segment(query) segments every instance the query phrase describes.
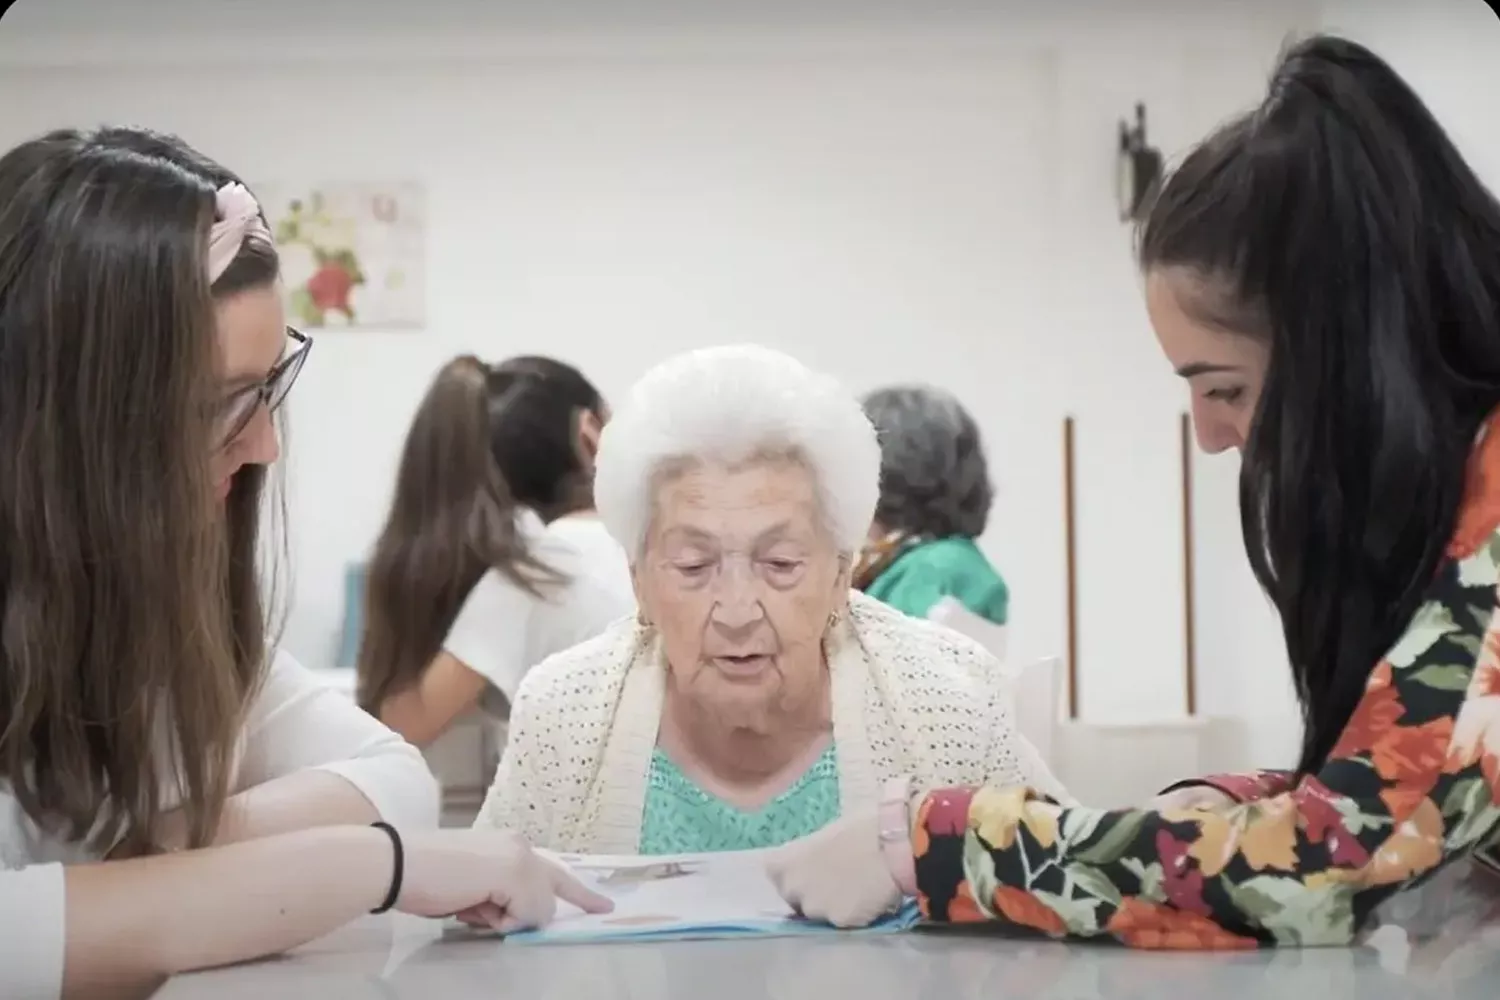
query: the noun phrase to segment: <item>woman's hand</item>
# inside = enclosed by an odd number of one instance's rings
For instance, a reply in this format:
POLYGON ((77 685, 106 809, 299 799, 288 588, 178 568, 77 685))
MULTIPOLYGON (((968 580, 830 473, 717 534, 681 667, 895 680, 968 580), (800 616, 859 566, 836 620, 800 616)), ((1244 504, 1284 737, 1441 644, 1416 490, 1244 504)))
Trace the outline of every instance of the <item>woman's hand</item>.
POLYGON ((903 896, 883 856, 878 811, 871 809, 838 820, 813 835, 786 845, 773 853, 768 863, 768 873, 781 896, 792 908, 807 918, 821 920, 841 928, 865 927, 899 907, 903 896))
MULTIPOLYGON (((562 899, 590 914, 612 912, 612 900, 588 889, 563 867, 535 853, 524 840, 514 833, 490 830, 449 830, 411 833, 403 837, 404 857, 403 887, 395 908, 422 917, 457 917, 472 926, 507 933, 543 926, 555 916, 557 899, 562 899)), ((180 813, 170 813, 164 826, 173 835, 181 834, 180 813)), ((110 860, 123 860, 132 856, 122 845, 110 854, 110 860)), ((150 853, 167 853, 181 846, 178 842, 150 853)))
POLYGON ((1199 784, 1177 789, 1158 796, 1146 804, 1148 808, 1160 812, 1227 808, 1237 804, 1236 800, 1213 786, 1199 784))
POLYGON ((533 851, 523 838, 513 833, 488 830, 443 830, 413 835, 405 840, 405 874, 397 908, 404 912, 427 917, 457 916, 468 924, 507 933, 541 926, 552 921, 560 898, 591 914, 612 912, 612 900, 589 889, 567 870, 533 851))

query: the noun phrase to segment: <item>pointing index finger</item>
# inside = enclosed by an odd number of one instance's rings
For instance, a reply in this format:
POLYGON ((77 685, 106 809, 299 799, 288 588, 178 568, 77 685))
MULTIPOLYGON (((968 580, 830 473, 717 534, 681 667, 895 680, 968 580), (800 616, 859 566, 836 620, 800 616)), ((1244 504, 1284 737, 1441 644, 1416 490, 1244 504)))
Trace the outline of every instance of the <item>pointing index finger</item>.
POLYGON ((549 865, 552 888, 557 897, 590 914, 606 914, 614 911, 614 903, 610 898, 589 888, 570 872, 556 865, 549 865))

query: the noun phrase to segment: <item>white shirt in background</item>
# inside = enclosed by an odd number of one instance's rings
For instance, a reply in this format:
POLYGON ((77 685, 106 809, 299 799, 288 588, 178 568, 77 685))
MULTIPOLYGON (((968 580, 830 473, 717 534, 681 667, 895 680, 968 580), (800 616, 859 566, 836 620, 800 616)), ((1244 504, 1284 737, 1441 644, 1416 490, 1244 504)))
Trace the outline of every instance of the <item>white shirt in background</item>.
MULTIPOLYGON (((330 772, 344 778, 367 798, 385 821, 403 830, 436 828, 439 814, 439 787, 419 752, 285 653, 277 653, 265 682, 248 715, 232 788, 235 793, 308 768, 330 772)), ((42 831, 22 809, 5 782, 0 782, 0 995, 10 1000, 52 999, 60 995, 65 953, 65 899, 63 865, 100 860, 81 843, 62 841, 42 831)))
POLYGON ((504 701, 487 698, 483 705, 488 714, 504 718, 525 674, 544 659, 603 632, 610 624, 635 613, 636 606, 627 556, 596 516, 585 514, 568 515, 546 524, 528 509, 519 516, 519 526, 538 561, 566 576, 566 584, 539 584, 540 596, 530 593, 499 571, 487 571, 469 594, 443 644, 446 651, 487 680, 504 701))

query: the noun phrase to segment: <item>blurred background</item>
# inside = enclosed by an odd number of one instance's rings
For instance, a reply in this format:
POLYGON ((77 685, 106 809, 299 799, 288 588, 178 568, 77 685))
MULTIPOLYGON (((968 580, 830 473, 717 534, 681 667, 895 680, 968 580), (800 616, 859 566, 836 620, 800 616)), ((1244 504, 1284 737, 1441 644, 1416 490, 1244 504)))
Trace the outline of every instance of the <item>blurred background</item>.
POLYGON ((417 255, 404 272, 414 311, 356 289, 375 320, 313 329, 318 344, 288 407, 292 606, 284 643, 310 667, 343 667, 347 569, 367 555, 388 505, 400 443, 419 397, 441 362, 465 350, 490 359, 537 351, 577 364, 610 398, 667 355, 694 346, 751 340, 786 350, 862 392, 890 381, 928 381, 954 392, 979 419, 999 495, 982 545, 1011 585, 1010 657, 1074 656, 1077 719, 1121 732, 1183 721, 1191 667, 1198 716, 1236 721, 1235 760, 1289 764, 1298 728, 1277 626, 1248 571, 1238 528, 1236 457, 1191 457, 1184 491, 1180 420, 1188 400, 1160 356, 1147 323, 1118 190, 1120 128, 1146 107, 1146 142, 1171 160, 1219 121, 1258 100, 1279 47, 1294 34, 1336 29, 1372 46, 1415 84, 1487 179, 1500 185, 1500 22, 1481 0, 1082 0, 921 3, 890 0, 432 0, 408 5, 389 0, 20 0, 0 20, 0 146, 54 127, 136 123, 174 132, 244 175, 259 192, 357 184, 400 192, 417 255), (1064 421, 1073 418, 1073 566, 1070 574, 1064 421))

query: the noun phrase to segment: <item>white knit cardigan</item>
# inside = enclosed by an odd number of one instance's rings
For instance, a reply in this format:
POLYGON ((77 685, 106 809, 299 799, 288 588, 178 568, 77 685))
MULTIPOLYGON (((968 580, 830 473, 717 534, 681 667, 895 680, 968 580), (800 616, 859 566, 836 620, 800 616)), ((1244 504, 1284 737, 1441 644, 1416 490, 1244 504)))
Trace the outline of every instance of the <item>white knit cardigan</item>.
MULTIPOLYGON (((1029 743, 1012 727, 1009 692, 999 662, 975 642, 934 623, 911 618, 859 593, 850 594, 849 611, 831 631, 824 645, 831 679, 832 722, 842 810, 848 814, 875 804, 887 778, 908 775, 919 789, 980 785, 1027 785, 1062 800, 1065 794, 1029 743)), ((602 854, 637 853, 650 765, 663 705, 666 669, 656 631, 630 620, 621 621, 596 638, 547 659, 527 674, 514 701, 506 750, 475 826, 517 830, 534 846, 550 850, 602 854)))

